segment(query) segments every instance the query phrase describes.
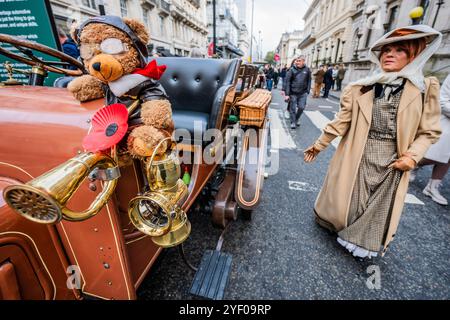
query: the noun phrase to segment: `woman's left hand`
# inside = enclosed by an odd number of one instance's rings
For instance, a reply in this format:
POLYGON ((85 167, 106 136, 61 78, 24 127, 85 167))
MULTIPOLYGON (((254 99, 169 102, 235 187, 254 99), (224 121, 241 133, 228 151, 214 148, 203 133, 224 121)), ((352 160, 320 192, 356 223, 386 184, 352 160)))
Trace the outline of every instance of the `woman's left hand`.
POLYGON ((412 159, 412 155, 408 153, 405 153, 398 159, 390 165, 389 164, 389 168, 393 168, 397 170, 404 171, 409 171, 415 168, 417 164, 416 164, 415 160, 412 159))

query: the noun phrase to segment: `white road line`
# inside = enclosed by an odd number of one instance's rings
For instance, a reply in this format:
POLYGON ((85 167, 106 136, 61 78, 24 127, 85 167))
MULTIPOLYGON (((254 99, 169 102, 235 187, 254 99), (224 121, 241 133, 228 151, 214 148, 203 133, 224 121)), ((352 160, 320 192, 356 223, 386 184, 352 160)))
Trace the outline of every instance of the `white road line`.
POLYGON ((415 204, 424 205, 424 202, 423 202, 415 196, 416 195, 410 194, 408 192, 407 196, 406 194, 405 203, 415 204))
POLYGON ((273 102, 269 105, 275 105, 275 106, 279 105, 279 103, 275 103, 273 102))
POLYGON ((319 105, 318 107, 321 108, 330 109, 334 108, 331 106, 319 105))
POLYGON ((297 147, 290 133, 286 131, 282 124, 280 117, 281 113, 274 109, 270 108, 267 110, 269 111, 271 139, 271 145, 273 149, 296 149, 297 147))
MULTIPOLYGON (((323 129, 331 120, 329 119, 325 116, 319 111, 305 111, 305 113, 308 117, 319 130, 323 130, 323 129)), ((339 137, 332 141, 332 145, 336 148, 337 148, 341 138, 339 137)))
POLYGON ((303 191, 312 192, 317 191, 319 190, 315 187, 309 184, 309 183, 297 181, 288 181, 289 189, 299 191, 303 191))

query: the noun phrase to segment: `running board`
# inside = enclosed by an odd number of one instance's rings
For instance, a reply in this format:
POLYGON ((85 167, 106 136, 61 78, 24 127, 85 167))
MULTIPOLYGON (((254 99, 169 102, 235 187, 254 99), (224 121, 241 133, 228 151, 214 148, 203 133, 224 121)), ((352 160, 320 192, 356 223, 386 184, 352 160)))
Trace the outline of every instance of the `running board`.
POLYGON ((230 254, 215 250, 206 250, 194 278, 190 291, 191 294, 213 300, 222 300, 223 298, 225 289, 228 282, 229 274, 231 270, 232 257, 230 254))

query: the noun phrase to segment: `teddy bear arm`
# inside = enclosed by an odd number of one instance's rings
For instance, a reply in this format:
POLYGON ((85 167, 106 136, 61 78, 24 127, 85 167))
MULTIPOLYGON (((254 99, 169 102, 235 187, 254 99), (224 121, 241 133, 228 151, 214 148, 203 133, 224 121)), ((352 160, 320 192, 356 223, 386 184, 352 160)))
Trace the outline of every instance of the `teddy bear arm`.
POLYGON ((71 81, 68 85, 68 89, 74 96, 78 100, 82 102, 96 99, 104 97, 104 93, 102 87, 102 82, 96 78, 90 75, 84 75, 79 77, 78 77, 71 81))
POLYGON ((172 117, 172 110, 170 102, 166 99, 161 99, 159 100, 151 100, 143 102, 141 106, 141 114, 142 122, 146 125, 152 126, 159 129, 165 130, 171 134, 174 129, 174 125, 172 117))

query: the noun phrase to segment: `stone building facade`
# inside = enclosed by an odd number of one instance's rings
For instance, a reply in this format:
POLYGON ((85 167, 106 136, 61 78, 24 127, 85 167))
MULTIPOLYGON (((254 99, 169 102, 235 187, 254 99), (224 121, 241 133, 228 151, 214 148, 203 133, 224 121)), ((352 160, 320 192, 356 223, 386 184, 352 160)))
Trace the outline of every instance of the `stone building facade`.
POLYGON ((280 59, 277 63, 278 67, 284 67, 285 65, 290 66, 293 59, 303 53, 301 49, 299 49, 299 44, 303 41, 303 37, 304 31, 300 30, 294 30, 296 31, 283 33, 279 43, 276 50, 280 57, 280 59))
POLYGON ((153 52, 157 52, 164 55, 169 55, 188 56, 192 50, 197 49, 206 57, 207 39, 208 31, 206 27, 206 0, 106 0, 102 1, 96 0, 77 0, 73 1, 61 0, 51 0, 52 8, 58 27, 67 32, 73 19, 74 20, 81 22, 92 16, 99 15, 99 4, 103 3, 106 14, 116 15, 138 19, 145 24, 150 32, 151 40, 149 47, 153 52))
POLYGON ((442 81, 450 71, 450 21, 448 17, 450 13, 450 1, 433 0, 314 0, 304 16, 305 26, 305 39, 299 46, 307 57, 308 63, 314 67, 322 63, 344 63, 348 71, 344 80, 344 85, 367 75, 374 70, 375 66, 369 59, 369 49, 376 40, 389 31, 398 27, 406 26, 416 23, 426 24, 432 26, 443 34, 443 40, 439 50, 428 62, 424 69, 424 74, 436 76, 442 81), (420 19, 413 21, 409 16, 410 11, 417 6, 423 6, 424 14, 420 19))

